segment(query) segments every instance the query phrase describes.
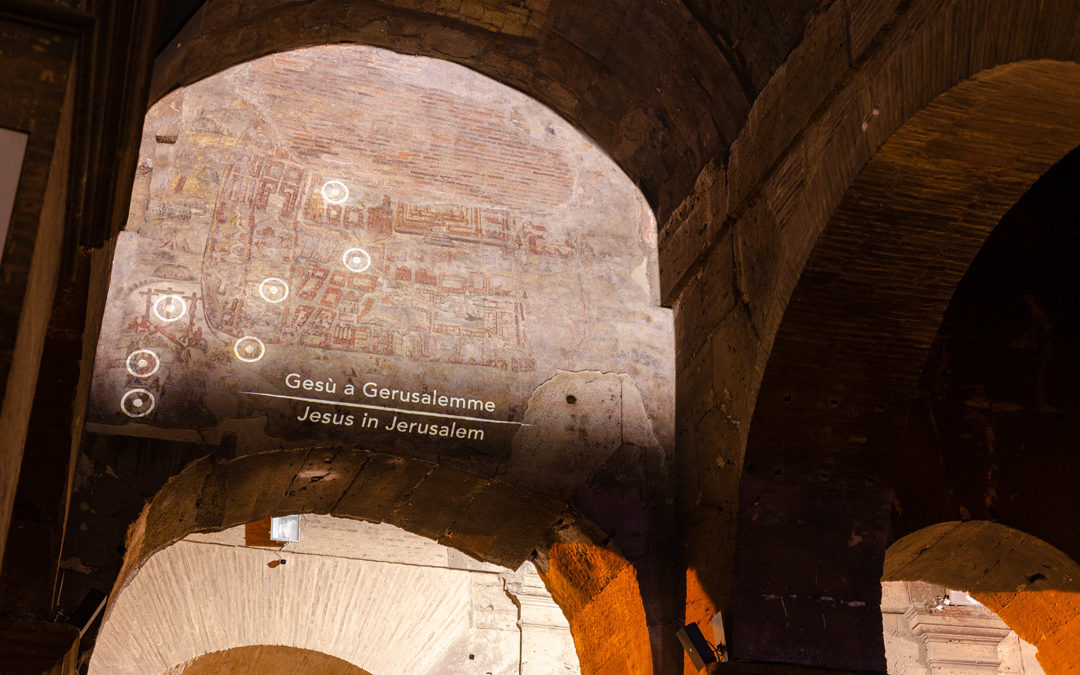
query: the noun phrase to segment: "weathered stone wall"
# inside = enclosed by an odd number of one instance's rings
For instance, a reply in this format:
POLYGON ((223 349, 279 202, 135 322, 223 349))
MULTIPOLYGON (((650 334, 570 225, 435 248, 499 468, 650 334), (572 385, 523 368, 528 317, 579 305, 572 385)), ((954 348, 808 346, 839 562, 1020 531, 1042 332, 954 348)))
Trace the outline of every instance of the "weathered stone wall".
MULTIPOLYGON (((212 1, 160 63, 156 96, 252 57, 288 47, 338 41, 367 42, 456 60, 529 92, 583 129, 640 183, 662 220, 660 273, 663 296, 676 310, 678 428, 677 455, 685 461, 679 491, 687 528, 687 619, 705 621, 716 607, 730 606, 735 523, 744 456, 760 385, 785 309, 803 275, 810 290, 846 271, 844 262, 803 274, 821 232, 835 229, 834 252, 850 247, 848 263, 878 245, 881 232, 852 246, 850 229, 825 227, 857 177, 886 140, 939 95, 988 67, 1030 59, 1076 60, 1077 8, 1074 2, 838 0, 809 6, 784 2, 759 23, 762 12, 736 3, 689 3, 659 8, 647 3, 527 3, 523 11, 473 11, 485 4, 371 3, 250 3, 212 1)), ((762 443, 795 463, 761 462, 766 477, 756 494, 789 494, 777 522, 799 530, 802 496, 821 497, 767 478, 777 468, 828 482, 864 433, 814 434, 873 414, 879 401, 854 403, 847 398, 856 380, 834 387, 827 368, 801 374, 800 415, 788 419, 783 382, 770 397, 774 413, 755 420, 754 429, 798 428, 794 441, 774 437, 762 443)), ((877 642, 864 652, 808 632, 803 642, 822 645, 817 651, 791 656, 791 640, 768 637, 754 641, 755 657, 815 662, 841 657, 873 668, 881 664, 877 642)), ((886 540, 882 524, 854 531, 849 521, 819 520, 801 542, 824 542, 833 551, 876 549, 886 540)), ((1015 149, 1031 139, 1012 135, 1007 122, 1025 119, 1031 91, 1059 79, 1046 68, 1015 95, 993 97, 1012 106, 994 132, 1015 149)), ((784 572, 800 555, 780 555, 776 565, 761 562, 776 538, 764 537, 746 547, 744 560, 786 585, 793 573, 811 579, 806 569, 784 572)), ((963 269, 987 229, 983 222, 960 252, 923 242, 950 270, 963 269)), ((812 324, 791 332, 793 345, 812 355, 827 355, 832 343, 812 324)), ((986 130, 955 125, 956 135, 922 139, 948 156, 951 140, 981 133, 988 148, 998 142, 986 130)), ((987 194, 995 204, 1007 204, 1024 180, 1009 179, 1013 166, 1002 166, 999 175, 1012 184, 1006 194, 991 180, 987 194)), ((938 269, 933 256, 885 261, 881 269, 938 269)), ((865 342, 890 342, 868 315, 854 325, 865 342)), ((977 95, 938 110, 958 118, 981 105, 977 95)), ((882 200, 892 176, 885 170, 864 198, 882 200)), ((912 183, 911 194, 950 192, 955 182, 937 186, 912 183)), ((915 163, 909 169, 965 173, 972 168, 915 163)), ((774 606, 760 618, 783 630, 782 612, 774 606)), ((937 310, 917 307, 921 336, 937 310)), ((1067 142, 1048 126, 1043 150, 1067 142)), ((874 488, 859 496, 887 502, 887 490, 874 488)), ((828 497, 850 511, 851 492, 828 497)), ((876 619, 870 595, 856 611, 876 619)), ((927 204, 946 213, 956 205, 946 201, 927 204)), ((1050 127, 1076 127, 1071 119, 1057 119, 1050 127)), ((820 615, 808 610, 805 625, 816 625, 820 615)), ((1041 169, 1033 164, 1022 170, 1033 177, 1041 169)), ((840 294, 834 307, 850 312, 840 294)), ((854 276, 874 285, 877 275, 854 276)))
POLYGON ((163 100, 147 117, 140 176, 128 229, 118 246, 96 366, 91 421, 110 424, 95 430, 144 435, 172 428, 171 438, 207 441, 232 431, 242 452, 328 440, 402 449, 425 456, 452 455, 487 472, 508 472, 513 480, 540 491, 559 481, 558 496, 569 499, 622 444, 651 449, 663 465, 672 434, 670 312, 656 307, 655 228, 644 202, 613 164, 565 123, 523 96, 450 64, 360 47, 330 46, 268 57, 205 80, 163 100), (468 415, 474 423, 465 442, 434 436, 425 418, 419 431, 393 431, 389 409, 415 409, 419 403, 370 393, 367 386, 491 401, 489 408, 458 410, 424 401, 424 409, 468 415), (536 445, 550 443, 570 425, 586 442, 559 474, 525 467, 527 463, 563 462, 562 455, 536 458, 536 445), (305 408, 256 397, 248 392, 361 402, 375 408, 311 408, 339 413, 328 423, 301 418, 305 408), (146 376, 133 375, 126 358, 146 348, 158 365, 146 376), (155 305, 173 294, 187 309, 176 322, 160 318, 155 305), (153 398, 143 411, 124 410, 123 396, 137 386, 153 398), (321 188, 337 180, 348 193, 330 202, 321 188), (342 252, 358 246, 363 266, 343 265, 342 252), (259 354, 246 360, 236 346, 258 338, 259 354), (333 391, 300 387, 305 379, 328 385, 333 391))
MULTIPOLYGON (((0 104, 0 125, 27 133, 29 140, 0 272, 0 314, 0 378, 5 390, 0 422, 0 546, 5 571, 0 580, 0 614, 54 621, 58 558, 66 524, 71 475, 83 420, 86 389, 79 386, 83 346, 94 344, 95 328, 86 332, 89 252, 79 244, 102 241, 120 226, 120 219, 112 220, 113 209, 126 210, 134 152, 144 111, 151 60, 146 36, 130 30, 155 24, 156 2, 134 1, 117 10, 114 3, 91 0, 60 2, 29 0, 0 7, 0 69, 5 75, 5 98, 0 104)), ((56 670, 75 666, 77 647, 56 670)), ((13 669, 26 665, 4 658, 13 669)))
MULTIPOLYGON (((551 107, 601 145, 638 183, 662 222, 687 193, 702 165, 713 157, 724 154, 736 136, 752 102, 791 49, 803 39, 806 22, 818 12, 820 3, 807 1, 771 3, 766 13, 754 1, 727 2, 657 3, 640 0, 538 0, 506 6, 485 1, 451 3, 414 0, 351 3, 346 9, 333 0, 307 3, 210 0, 158 60, 152 93, 155 100, 169 91, 255 57, 290 48, 337 42, 363 43, 458 62, 516 88, 551 107)), ((852 10, 861 37, 876 17, 889 15, 875 6, 852 10)))
POLYGON ((43 345, 60 269, 61 245, 64 235, 72 115, 74 111, 74 83, 71 78, 73 54, 78 41, 72 36, 0 17, 0 70, 6 73, 8 94, 0 106, 0 126, 29 134, 0 268, 0 387, 3 394, 0 422, 0 557, 3 561, 43 345), (18 57, 36 48, 38 58, 29 61, 18 57))
POLYGON ((642 196, 608 157, 553 113, 518 93, 452 64, 351 45, 333 45, 277 54, 246 63, 168 95, 148 114, 129 224, 118 244, 96 361, 89 426, 94 432, 227 445, 240 454, 316 444, 379 449, 504 479, 518 486, 572 503, 607 530, 641 574, 654 633, 671 622, 668 528, 662 526, 672 507, 668 482, 673 414, 670 310, 658 307, 654 220, 642 196), (463 410, 435 402, 438 393, 484 403, 485 408, 463 410), (342 252, 363 249, 364 261, 356 266, 342 252), (386 397, 390 390, 414 395, 410 401, 386 397))

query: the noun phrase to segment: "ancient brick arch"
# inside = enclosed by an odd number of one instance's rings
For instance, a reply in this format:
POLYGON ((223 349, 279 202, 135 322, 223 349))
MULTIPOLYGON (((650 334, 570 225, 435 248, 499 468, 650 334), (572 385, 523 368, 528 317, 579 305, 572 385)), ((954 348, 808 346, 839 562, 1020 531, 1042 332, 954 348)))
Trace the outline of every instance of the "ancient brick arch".
MULTIPOLYGON (((782 614, 781 604, 762 600, 783 586, 805 613, 829 606, 834 621, 864 626, 859 644, 873 643, 880 590, 876 579, 859 571, 883 556, 892 505, 889 467, 904 455, 901 433, 926 355, 954 289, 987 236, 1010 206, 1054 163, 1080 142, 1080 64, 1036 61, 996 67, 954 86, 912 117, 888 139, 851 184, 817 242, 784 313, 761 386, 748 443, 742 484, 736 572, 742 583, 733 612, 753 619, 739 623, 741 645, 765 647, 769 631, 782 629, 785 621, 759 609, 762 603, 782 614), (790 581, 753 582, 753 569, 788 559, 801 554, 819 572, 807 579, 793 568, 790 581)), ((803 628, 806 638, 819 630, 803 628)))
MULTIPOLYGON (((800 23, 805 31, 780 68, 750 90, 751 107, 736 104, 743 95, 706 86, 716 110, 729 112, 738 132, 718 143, 707 133, 687 142, 699 93, 677 73, 662 81, 663 94, 693 92, 678 115, 667 104, 650 98, 656 72, 610 68, 596 77, 591 68, 626 49, 665 57, 667 63, 685 62, 705 82, 729 82, 728 59, 698 59, 716 51, 699 43, 696 26, 685 32, 690 59, 665 38, 639 45, 635 31, 611 38, 612 15, 601 9, 571 31, 561 4, 553 2, 547 15, 531 14, 515 38, 486 19, 411 11, 387 17, 383 8, 358 7, 326 21, 337 9, 323 3, 255 9, 224 1, 210 4, 158 64, 154 96, 262 53, 318 42, 357 41, 454 60, 530 93, 588 132, 641 186, 661 219, 661 279, 665 301, 675 308, 678 322, 679 448, 690 482, 682 503, 687 504, 690 540, 709 541, 732 534, 748 433, 762 378, 783 312, 817 240, 846 191, 884 142, 918 111, 955 84, 995 66, 1031 59, 1076 59, 1076 4, 1065 0, 1039 6, 1023 0, 996 3, 924 0, 910 3, 832 4, 800 23), (659 126, 634 124, 634 116, 647 107, 658 111, 659 126), (206 49, 229 35, 261 38, 238 40, 224 49, 206 49), (617 101, 599 92, 635 92, 617 101), (669 212, 689 191, 689 196, 668 220, 669 212), (629 140, 644 129, 645 143, 629 140), (556 60, 574 65, 551 69, 556 60)), ((689 600, 688 619, 707 619, 713 607, 727 605, 733 577, 726 557, 707 547, 691 547, 687 563, 703 590, 689 600)))
MULTIPOLYGON (((151 99, 237 64, 282 50, 334 43, 360 43, 457 62, 521 90, 549 106, 590 135, 638 181, 650 202, 664 215, 682 198, 703 163, 733 141, 737 121, 745 116, 750 94, 743 86, 760 86, 742 74, 682 5, 627 10, 623 5, 534 2, 506 4, 468 1, 456 7, 427 5, 419 10, 414 2, 352 3, 346 8, 334 0, 300 4, 285 2, 264 3, 210 0, 157 61, 151 88, 151 99), (672 61, 682 64, 676 71, 663 65, 672 61)), ((798 39, 798 24, 783 27, 784 41, 798 39)), ((766 58, 779 61, 779 53, 766 58)))
POLYGON ((1020 636, 1038 648, 1038 660, 1047 673, 1072 673, 1080 669, 1080 654, 1075 647, 1080 641, 1080 566, 1062 551, 1035 537, 1003 525, 986 521, 953 522, 936 524, 905 536, 890 546, 886 552, 882 581, 925 581, 971 592, 977 600, 999 616, 1020 636))
POLYGON ((634 567, 609 543, 606 535, 562 501, 517 489, 503 482, 427 462, 356 450, 292 450, 257 454, 223 461, 208 457, 193 462, 160 490, 129 530, 125 563, 112 592, 110 603, 152 555, 191 533, 214 531, 276 515, 315 513, 392 524, 459 550, 478 559, 514 569, 528 559, 536 565, 551 594, 568 619, 583 673, 652 673, 649 634, 634 567))
MULTIPOLYGON (((886 142, 935 99, 963 81, 1014 68, 1054 80, 1051 71, 1073 72, 1080 48, 1075 29, 1079 9, 1074 3, 1056 2, 1038 7, 1021 1, 996 3, 919 1, 851 14, 819 18, 756 100, 726 160, 704 168, 693 191, 661 230, 661 272, 665 298, 677 312, 678 445, 690 491, 686 498, 690 540, 709 541, 720 532, 733 537, 740 505, 755 502, 739 496, 750 429, 792 430, 791 437, 771 450, 790 456, 818 457, 811 444, 831 444, 838 452, 812 470, 818 481, 844 470, 839 449, 860 445, 861 433, 822 437, 824 422, 799 437, 779 387, 759 396, 766 370, 782 372, 773 353, 782 321, 798 304, 797 284, 842 279, 847 267, 816 270, 807 261, 837 209, 886 142), (846 17, 848 54, 832 52, 822 47, 842 42, 846 17), (755 414, 755 406, 773 406, 773 413, 755 414), (1053 59, 1055 64, 1022 63, 1034 59, 1053 59), (856 27, 873 27, 860 39, 856 27)), ((772 622, 781 631, 787 622, 778 599, 771 610, 753 603, 743 645, 750 647, 745 657, 861 668, 884 666, 879 657, 860 653, 867 641, 853 636, 861 624, 869 636, 868 624, 828 620, 829 630, 849 647, 834 649, 811 626, 804 638, 777 640, 754 622, 772 622)), ((766 581, 773 569, 793 556, 779 552, 776 558, 747 556, 735 572, 728 557, 713 555, 709 547, 690 547, 687 562, 687 618, 705 622, 716 609, 731 608, 734 586, 771 588, 763 592, 777 597, 789 580, 766 581)), ((982 151, 997 153, 1018 133, 1042 134, 1050 129, 1024 124, 1019 108, 1036 105, 1062 129, 1057 148, 1043 156, 1040 166, 1000 164, 997 178, 1025 174, 1012 189, 1013 199, 1068 148, 1074 124, 1057 116, 1074 110, 1075 87, 1050 84, 1060 101, 1038 95, 999 98, 997 113, 1021 123, 1001 127, 1001 139, 989 138, 982 151)), ((843 357, 815 323, 788 334, 822 358, 812 377, 809 399, 825 415, 857 414, 828 390, 851 394, 854 383, 833 387, 832 365, 843 357)), ((782 546, 785 539, 764 534, 762 525, 793 526, 803 517, 787 512, 756 513, 760 535, 753 546, 782 546)), ((935 276, 939 264, 965 266, 978 246, 965 251, 940 245, 926 276, 935 276)), ((860 608, 808 601, 805 611, 819 622, 824 612, 856 614, 860 608)), ((870 322, 863 337, 887 349, 897 332, 870 322)), ((870 542, 864 534, 847 529, 842 538, 837 527, 837 550, 848 551, 848 541, 870 542)), ((977 96, 942 114, 960 116, 989 102, 977 96)), ((845 315, 846 300, 815 316, 827 325, 845 315)), ((931 151, 971 139, 972 128, 959 137, 925 143, 931 151)), ((809 500, 796 480, 787 499, 794 505, 809 500)), ((872 596, 879 592, 877 582, 868 578, 861 587, 872 596)), ((859 264, 863 250, 852 247, 850 259, 859 264)), ((881 520, 888 518, 888 494, 874 498, 886 502, 881 520)), ((779 496, 786 489, 777 481, 769 491, 779 496)), ((935 199, 951 183, 928 190, 935 199)), ((864 379, 877 386, 875 373, 863 371, 864 379)), ((760 470, 779 481, 774 465, 760 470)), ((837 597, 827 590, 801 595, 837 597)), ((739 651, 738 627, 731 648, 739 651)), ((869 530, 881 532, 887 524, 880 522, 869 530)), ((945 168, 929 160, 925 169, 945 168)), ((887 256, 883 268, 898 261, 887 256)))

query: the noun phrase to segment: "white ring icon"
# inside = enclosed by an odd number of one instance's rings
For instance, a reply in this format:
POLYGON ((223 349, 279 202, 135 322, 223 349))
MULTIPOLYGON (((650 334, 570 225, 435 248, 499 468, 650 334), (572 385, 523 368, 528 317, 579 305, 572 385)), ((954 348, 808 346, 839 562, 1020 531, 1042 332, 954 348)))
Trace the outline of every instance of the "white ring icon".
POLYGON ((371 259, 369 254, 362 248, 350 248, 344 252, 342 259, 343 263, 350 271, 358 273, 366 270, 371 264, 371 259))
POLYGON ((234 355, 241 361, 247 363, 252 363, 260 360, 265 354, 265 346, 259 338, 252 336, 245 336, 238 339, 234 345, 234 355))
POLYGON ((322 187, 322 194, 325 201, 332 204, 341 204, 348 198, 349 194, 347 186, 340 180, 329 180, 322 187))
POLYGON ((160 320, 167 323, 175 321, 183 317, 187 311, 187 303, 181 296, 173 294, 160 296, 153 306, 153 310, 156 317, 160 320))
POLYGON ((140 388, 127 391, 122 397, 120 404, 122 412, 127 416, 135 418, 142 417, 148 414, 154 409, 156 401, 154 396, 149 391, 140 388))
POLYGON ((288 284, 282 279, 275 277, 268 277, 261 282, 259 286, 259 294, 265 301, 276 304, 282 302, 288 297, 289 289, 288 284))
POLYGON ((126 360, 126 369, 129 374, 138 378, 146 378, 155 374, 158 370, 160 366, 160 359, 156 353, 147 349, 138 349, 129 354, 126 360))

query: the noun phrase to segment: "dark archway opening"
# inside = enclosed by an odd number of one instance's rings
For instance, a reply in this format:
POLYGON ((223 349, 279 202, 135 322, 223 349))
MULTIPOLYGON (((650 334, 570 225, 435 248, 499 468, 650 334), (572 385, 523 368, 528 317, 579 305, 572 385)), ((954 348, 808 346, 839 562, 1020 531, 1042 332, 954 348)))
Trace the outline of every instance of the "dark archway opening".
MULTIPOLYGON (((873 670, 885 667, 879 627, 881 586, 876 574, 892 536, 893 512, 905 508, 902 494, 923 493, 932 505, 943 497, 919 468, 927 464, 912 456, 911 413, 926 359, 954 293, 990 233, 1037 179, 1078 144, 1075 119, 1080 110, 1071 85, 1051 97, 1048 90, 1079 74, 1072 64, 1029 61, 988 70, 950 89, 914 116, 886 142, 848 190, 813 251, 784 314, 757 400, 742 479, 736 569, 738 582, 732 615, 732 649, 745 657, 873 670)), ((1018 488, 1034 504, 1054 501, 1037 480, 1018 488)), ((931 518, 923 524, 965 517, 956 513, 931 518)), ((1041 511, 1043 519, 1058 517, 1051 508, 1041 511)), ((1075 459, 1059 469, 1074 472, 1075 459)))
POLYGON ((925 364, 910 422, 910 455, 896 466, 898 493, 893 525, 901 536, 940 519, 981 519, 1005 523, 1048 541, 1076 559, 1080 553, 1080 521, 1064 515, 1080 512, 1080 492, 1073 487, 1080 474, 1080 392, 1075 384, 1080 380, 1080 200, 1075 189, 1080 180, 1080 149, 1074 150, 1052 167, 1006 214, 988 238, 955 291, 925 364))

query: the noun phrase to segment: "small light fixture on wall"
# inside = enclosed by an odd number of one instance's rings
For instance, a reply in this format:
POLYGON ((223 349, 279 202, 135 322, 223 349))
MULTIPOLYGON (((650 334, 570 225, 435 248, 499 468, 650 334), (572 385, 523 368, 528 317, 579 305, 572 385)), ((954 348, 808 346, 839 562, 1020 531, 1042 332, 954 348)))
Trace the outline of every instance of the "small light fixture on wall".
POLYGON ((726 639, 721 614, 717 613, 711 620, 713 631, 717 643, 714 647, 705 637, 696 623, 689 623, 676 633, 679 640, 694 666, 699 670, 703 668, 708 664, 727 661, 726 648, 726 639))
POLYGON ((300 515, 287 515, 289 516, 275 517, 271 518, 270 538, 274 541, 286 543, 295 543, 300 541, 300 515))

